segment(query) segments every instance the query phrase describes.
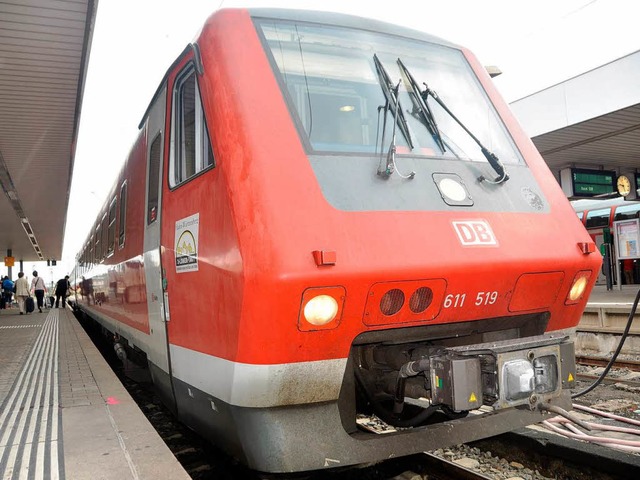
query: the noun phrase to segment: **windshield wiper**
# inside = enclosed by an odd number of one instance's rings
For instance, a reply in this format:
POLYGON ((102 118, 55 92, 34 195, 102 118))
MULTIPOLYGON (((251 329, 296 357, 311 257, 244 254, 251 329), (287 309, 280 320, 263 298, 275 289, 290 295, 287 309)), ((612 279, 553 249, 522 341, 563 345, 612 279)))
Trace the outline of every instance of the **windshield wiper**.
MULTIPOLYGON (((379 83, 385 97, 385 105, 378 108, 378 112, 384 108, 384 113, 382 131, 380 161, 377 172, 378 175, 388 179, 397 169, 395 165, 396 143, 396 126, 398 126, 405 138, 410 149, 414 147, 406 120, 398 98, 401 78, 395 87, 392 83, 388 74, 375 53, 373 56, 379 83), (391 111, 394 118, 392 140, 386 158, 386 165, 382 166, 382 151, 385 139, 387 112, 391 111)), ((402 178, 409 179, 414 178, 416 172, 412 172, 408 175, 402 175, 399 171, 397 172, 402 178)))
POLYGON ((414 107, 412 114, 417 117, 419 121, 424 124, 431 134, 443 153, 447 151, 433 114, 427 102, 422 96, 417 82, 400 59, 398 57, 397 62, 408 86, 408 92, 414 107))
MULTIPOLYGON (((485 181, 498 184, 504 182, 509 179, 504 167, 496 155, 487 149, 471 131, 455 116, 440 98, 435 91, 431 90, 426 83, 422 83, 426 88, 420 92, 420 96, 423 102, 428 108, 427 100, 430 95, 450 116, 450 117, 458 123, 463 129, 476 143, 480 148, 482 153, 498 176, 497 178, 492 181, 482 176, 479 177, 478 181, 485 181)), ((398 63, 405 74, 415 83, 415 81, 408 70, 398 58, 398 63)), ((421 111, 426 114, 424 109, 421 111)), ((435 125, 435 120, 432 121, 435 125)), ((440 136, 438 131, 438 138, 440 136)))

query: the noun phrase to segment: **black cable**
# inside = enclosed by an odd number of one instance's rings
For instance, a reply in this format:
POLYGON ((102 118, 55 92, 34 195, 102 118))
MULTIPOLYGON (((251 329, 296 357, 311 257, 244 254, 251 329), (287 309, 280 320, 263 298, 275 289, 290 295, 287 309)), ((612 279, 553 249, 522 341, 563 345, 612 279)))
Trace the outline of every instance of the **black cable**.
POLYGON ((571 395, 572 400, 590 392, 602 382, 615 362, 629 333, 640 298, 640 290, 638 290, 631 310, 629 316, 628 321, 617 348, 605 369, 597 380, 591 385, 583 391, 571 395))
MULTIPOLYGON (((416 427, 423 423, 439 409, 439 406, 431 405, 425 408, 421 407, 421 411, 409 418, 402 419, 382 404, 384 400, 376 398, 366 389, 364 380, 358 367, 354 367, 353 372, 354 372, 356 388, 358 388, 366 401, 368 401, 375 415, 384 422, 395 427, 403 428, 416 427)), ((387 395, 385 399, 391 402, 393 409, 393 397, 387 395)))

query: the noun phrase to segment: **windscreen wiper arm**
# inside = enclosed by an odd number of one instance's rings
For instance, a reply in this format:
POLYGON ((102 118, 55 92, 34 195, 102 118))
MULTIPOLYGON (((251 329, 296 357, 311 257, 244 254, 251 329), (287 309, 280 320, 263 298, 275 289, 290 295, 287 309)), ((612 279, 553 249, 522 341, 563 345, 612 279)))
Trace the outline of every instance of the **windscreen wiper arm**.
POLYGON ((386 70, 378 58, 376 54, 373 56, 379 83, 385 97, 385 112, 388 110, 393 113, 396 122, 411 149, 414 147, 406 120, 398 99, 398 93, 399 87, 394 87, 394 86, 386 70))
MULTIPOLYGON (((495 172, 497 173, 498 177, 492 181, 483 176, 479 177, 479 181, 486 181, 492 183, 502 183, 509 179, 504 167, 496 155, 487 149, 471 131, 455 116, 440 98, 435 91, 431 90, 426 83, 423 83, 425 89, 419 93, 424 103, 427 104, 427 100, 430 95, 450 116, 450 117, 458 123, 463 129, 477 144, 480 148, 483 154, 495 172)), ((410 75, 408 71, 398 58, 398 62, 403 70, 410 75)))
POLYGON ((424 124, 434 138, 437 144, 441 149, 443 153, 447 152, 434 116, 427 102, 421 95, 419 85, 401 60, 398 57, 397 62, 408 86, 408 92, 413 104, 414 109, 412 113, 417 116, 420 121, 424 124))

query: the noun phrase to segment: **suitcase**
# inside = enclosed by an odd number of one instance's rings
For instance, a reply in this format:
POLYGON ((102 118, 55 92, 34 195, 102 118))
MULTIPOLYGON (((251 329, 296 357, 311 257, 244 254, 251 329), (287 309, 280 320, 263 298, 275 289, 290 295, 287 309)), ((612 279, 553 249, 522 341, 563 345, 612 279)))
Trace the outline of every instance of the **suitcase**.
POLYGON ((47 308, 53 308, 55 303, 55 297, 52 296, 48 296, 47 299, 47 308))
POLYGON ((25 307, 26 313, 30 313, 34 311, 35 307, 35 303, 33 297, 27 297, 25 300, 25 307))

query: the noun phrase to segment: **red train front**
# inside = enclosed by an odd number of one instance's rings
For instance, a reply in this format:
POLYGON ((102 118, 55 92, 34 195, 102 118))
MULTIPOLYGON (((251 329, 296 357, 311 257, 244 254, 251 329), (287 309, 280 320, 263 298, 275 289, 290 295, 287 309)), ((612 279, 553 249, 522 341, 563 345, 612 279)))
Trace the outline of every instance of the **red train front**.
POLYGON ((276 472, 308 470, 376 461, 485 437, 542 420, 546 404, 567 407, 574 374, 572 330, 578 322, 602 259, 548 169, 471 53, 423 33, 350 16, 282 10, 221 10, 208 20, 198 38, 171 66, 144 118, 140 135, 78 258, 77 280, 82 286, 76 305, 112 331, 128 346, 144 352, 159 392, 185 422, 257 470, 276 472), (374 415, 400 430, 382 435, 369 432, 366 419, 374 415))

